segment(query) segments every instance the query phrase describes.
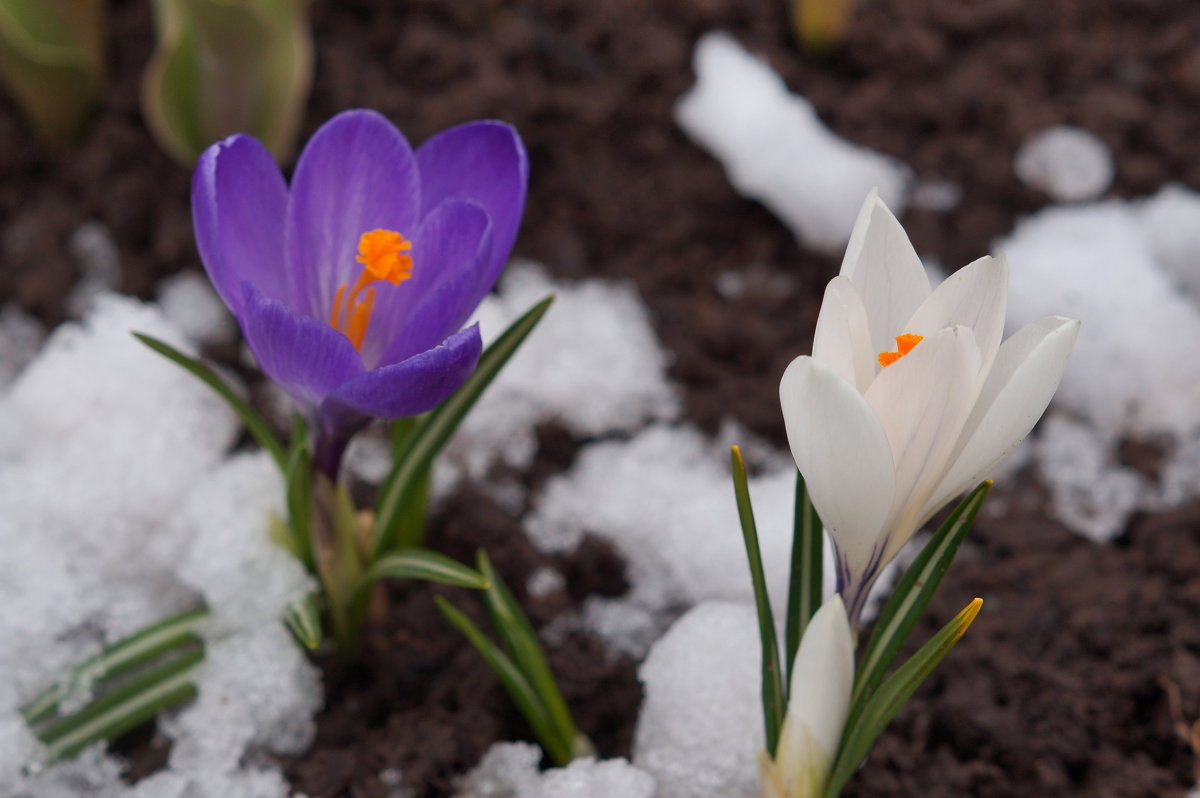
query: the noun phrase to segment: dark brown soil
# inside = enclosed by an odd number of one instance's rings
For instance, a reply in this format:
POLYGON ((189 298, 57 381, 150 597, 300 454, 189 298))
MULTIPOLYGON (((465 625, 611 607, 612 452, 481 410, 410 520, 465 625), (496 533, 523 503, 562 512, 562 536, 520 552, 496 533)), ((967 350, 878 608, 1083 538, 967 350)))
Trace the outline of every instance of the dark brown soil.
MULTIPOLYGON (((719 165, 687 141, 672 124, 670 105, 692 82, 689 60, 697 36, 723 28, 766 57, 838 133, 909 162, 920 178, 955 181, 963 202, 949 214, 912 209, 903 219, 918 248, 954 268, 986 252, 992 239, 1047 199, 1015 180, 1010 161, 1022 138, 1053 123, 1076 123, 1104 138, 1116 155, 1118 195, 1149 193, 1172 179, 1200 186, 1200 4, 1186 0, 862 0, 844 48, 824 62, 800 53, 790 40, 782 0, 445 1, 318 0, 313 6, 319 67, 304 134, 336 111, 365 104, 383 111, 417 141, 452 123, 489 115, 517 124, 531 151, 532 191, 518 250, 563 277, 606 276, 633 279, 649 305, 658 333, 675 358, 671 375, 685 387, 688 418, 711 431, 728 415, 782 446, 775 386, 786 362, 809 347, 821 289, 838 264, 799 250, 781 223, 731 190, 719 165), (747 288, 736 298, 722 298, 714 284, 726 271, 744 274, 747 288)), ((1200 507, 1136 521, 1116 546, 1096 547, 1041 519, 1045 503, 1026 478, 1002 494, 1009 512, 982 521, 930 611, 929 632, 977 594, 986 606, 974 628, 883 738, 847 793, 856 796, 1176 796, 1194 781, 1192 752, 1175 731, 1200 715, 1200 507)), ((82 222, 96 218, 109 227, 122 257, 122 289, 147 296, 160 276, 196 265, 187 210, 188 173, 159 153, 140 126, 136 83, 151 46, 147 3, 113 1, 113 87, 79 147, 51 154, 29 139, 8 102, 0 98, 0 301, 14 301, 53 324, 65 316, 64 297, 79 275, 66 239, 82 222)), ((427 587, 393 591, 389 620, 372 630, 356 665, 325 661, 328 706, 312 753, 287 765, 297 790, 330 798, 386 795, 380 773, 397 767, 418 796, 446 795, 449 776, 470 766, 491 740, 527 737, 527 730, 473 653, 437 618, 427 587)), ((591 640, 569 636, 550 652, 581 726, 607 755, 627 753, 638 695, 632 662, 606 658, 591 640)), ((484 544, 515 589, 544 558, 527 545, 515 520, 469 489, 436 518, 430 539, 459 557, 484 544)), ((529 605, 541 625, 591 590, 619 590, 619 566, 589 549, 557 565, 572 577, 569 593, 529 605)), ((548 429, 534 481, 568 464, 578 442, 548 429)))

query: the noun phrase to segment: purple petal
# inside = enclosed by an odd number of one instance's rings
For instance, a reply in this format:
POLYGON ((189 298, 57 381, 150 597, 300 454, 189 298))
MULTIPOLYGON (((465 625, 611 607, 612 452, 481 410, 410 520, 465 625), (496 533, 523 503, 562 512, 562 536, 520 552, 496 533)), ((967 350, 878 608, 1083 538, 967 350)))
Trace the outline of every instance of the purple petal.
POLYGON ((340 332, 327 325, 298 315, 282 303, 265 297, 253 287, 246 284, 243 314, 240 319, 245 338, 262 371, 285 390, 310 417, 326 396, 349 380, 362 374, 364 370, 360 357, 350 341, 340 332))
POLYGON ((258 140, 240 133, 208 147, 199 159, 192 181, 192 215, 197 244, 203 264, 216 290, 235 315, 240 315, 243 302, 242 284, 247 281, 268 298, 283 299, 287 296, 284 244, 284 220, 288 189, 272 157, 258 140))
POLYGON ((362 416, 391 419, 413 416, 430 410, 454 392, 472 374, 483 346, 477 324, 446 338, 441 345, 398 363, 364 373, 337 388, 323 403, 320 410, 323 427, 334 429, 354 424, 362 416))
POLYGON ((491 226, 486 214, 480 206, 460 200, 448 200, 425 218, 417 235, 413 251, 413 277, 399 286, 385 298, 383 291, 390 287, 382 286, 363 353, 365 362, 389 366, 433 347, 463 327, 478 303, 479 287, 486 274, 491 250, 491 226))
POLYGON ((427 140, 417 151, 416 158, 420 173, 423 209, 431 209, 447 198, 458 197, 476 202, 484 208, 493 223, 493 250, 478 300, 491 288, 507 260, 516 237, 524 207, 528 180, 528 160, 524 146, 517 132, 508 124, 496 121, 481 121, 464 124, 444 131, 427 140))
POLYGON ((337 114, 314 134, 301 154, 293 178, 285 225, 288 268, 295 282, 291 299, 294 308, 316 320, 328 319, 334 298, 338 285, 354 283, 362 267, 355 260, 360 235, 375 229, 395 230, 411 240, 420 198, 416 165, 411 149, 402 134, 381 115, 372 111, 358 110, 337 114))

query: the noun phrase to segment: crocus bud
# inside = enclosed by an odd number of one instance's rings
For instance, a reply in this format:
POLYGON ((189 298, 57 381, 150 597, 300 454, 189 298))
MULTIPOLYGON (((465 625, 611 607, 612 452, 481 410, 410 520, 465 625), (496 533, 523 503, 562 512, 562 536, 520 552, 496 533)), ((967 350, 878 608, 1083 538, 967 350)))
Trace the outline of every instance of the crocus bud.
POLYGON ((104 57, 105 0, 0 0, 0 75, 40 137, 55 142, 68 141, 78 133, 105 82, 104 57))
POLYGON ((208 145, 240 131, 257 137, 280 162, 291 155, 312 81, 313 49, 307 11, 308 0, 154 0, 158 46, 143 76, 142 97, 143 114, 153 135, 169 155, 190 166, 208 145))
POLYGON ((782 727, 774 761, 764 753, 759 757, 762 776, 763 798, 819 798, 825 789, 840 741, 849 710, 854 681, 854 644, 845 608, 840 596, 834 594, 814 615, 806 628, 793 663, 787 713, 782 727))

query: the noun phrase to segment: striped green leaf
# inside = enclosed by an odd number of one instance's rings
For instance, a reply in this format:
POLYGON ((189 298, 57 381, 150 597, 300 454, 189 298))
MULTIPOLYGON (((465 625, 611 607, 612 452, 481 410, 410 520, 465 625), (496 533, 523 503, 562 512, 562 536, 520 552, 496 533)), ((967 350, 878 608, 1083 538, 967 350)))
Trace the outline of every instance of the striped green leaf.
POLYGON ((771 609, 748 485, 748 478, 739 447, 735 446, 731 450, 731 460, 736 502, 750 569, 757 612, 762 652, 762 698, 767 748, 768 753, 774 757, 786 709, 786 702, 773 614, 771 609))

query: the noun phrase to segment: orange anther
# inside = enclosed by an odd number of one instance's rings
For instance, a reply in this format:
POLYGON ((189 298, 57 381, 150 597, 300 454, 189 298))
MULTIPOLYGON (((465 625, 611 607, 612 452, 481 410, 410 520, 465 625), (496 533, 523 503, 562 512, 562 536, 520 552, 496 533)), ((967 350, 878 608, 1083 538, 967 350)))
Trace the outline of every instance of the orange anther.
POLYGON ((897 347, 897 351, 891 352, 883 352, 878 355, 878 361, 882 367, 887 367, 911 351, 923 338, 923 336, 912 334, 904 334, 896 337, 897 347))
POLYGON ((374 280, 387 280, 395 285, 411 277, 412 259, 410 253, 412 244, 398 232, 382 229, 377 229, 363 234, 360 239, 356 261, 364 265, 364 273, 369 275, 374 280))
POLYGON ((349 338, 357 350, 361 351, 375 301, 375 288, 370 288, 365 299, 360 301, 358 297, 372 282, 385 280, 395 286, 410 278, 413 264, 411 253, 412 244, 397 232, 380 228, 361 235, 356 260, 364 266, 353 287, 343 284, 337 289, 330 315, 330 325, 340 331, 349 338))

